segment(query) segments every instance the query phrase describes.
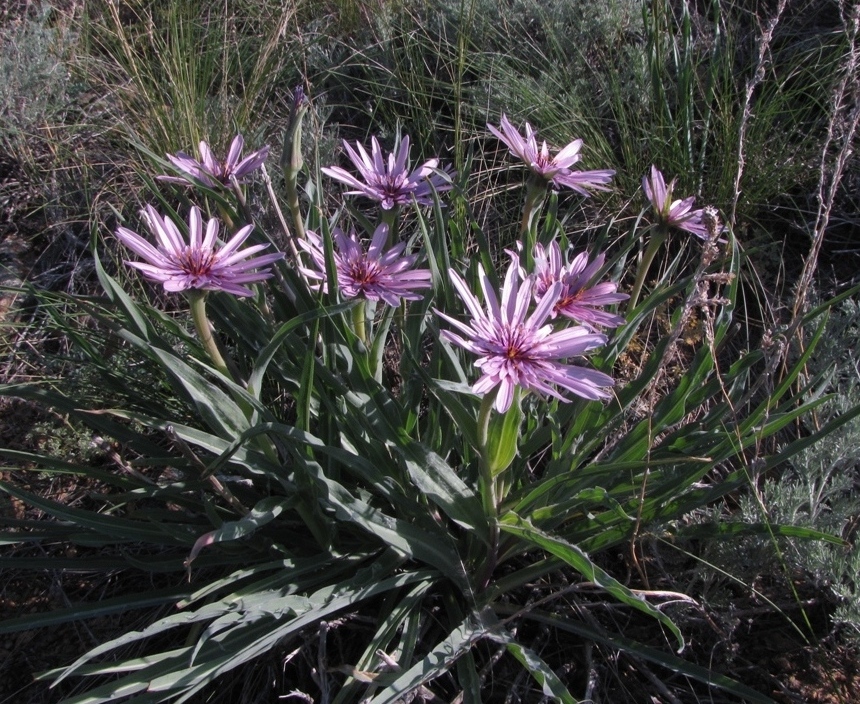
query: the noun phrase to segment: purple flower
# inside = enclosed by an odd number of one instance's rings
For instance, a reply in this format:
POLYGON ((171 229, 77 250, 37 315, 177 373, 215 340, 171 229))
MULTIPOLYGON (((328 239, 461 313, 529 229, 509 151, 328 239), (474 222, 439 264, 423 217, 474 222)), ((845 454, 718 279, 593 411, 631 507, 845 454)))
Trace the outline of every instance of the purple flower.
POLYGON ((409 174, 409 136, 404 136, 396 153, 391 153, 385 161, 377 139, 372 136, 370 156, 361 144, 356 143, 357 153, 345 140, 343 143, 349 157, 357 169, 362 180, 358 179, 342 168, 335 166, 320 169, 326 175, 355 189, 345 192, 349 195, 362 195, 379 202, 384 210, 389 210, 395 206, 411 203, 413 196, 420 205, 432 205, 432 193, 434 189, 438 192, 450 190, 452 185, 449 181, 452 174, 446 170, 444 174, 436 172, 439 162, 436 158, 430 159, 409 174))
MULTIPOLYGON (((423 298, 416 290, 429 288, 431 284, 431 274, 429 270, 412 268, 418 259, 418 254, 403 255, 406 244, 402 242, 383 252, 388 236, 388 226, 383 223, 376 228, 369 249, 365 252, 354 231, 347 235, 338 228, 334 229, 332 236, 336 249, 334 257, 340 291, 347 298, 363 298, 374 301, 381 300, 391 306, 398 306, 401 300, 419 300, 423 298)), ((322 239, 313 232, 307 232, 307 240, 300 240, 298 244, 310 254, 315 268, 301 267, 301 271, 309 278, 322 281, 325 290, 326 273, 324 245, 322 239)))
POLYGON ((559 313, 593 330, 598 326, 609 327, 616 327, 626 322, 624 317, 599 308, 613 304, 629 299, 627 294, 617 293, 617 285, 613 282, 607 281, 588 286, 596 274, 602 267, 605 260, 605 254, 601 252, 590 264, 588 253, 583 252, 576 256, 566 267, 563 263, 560 247, 554 240, 547 250, 540 244, 535 245, 534 254, 536 283, 534 289, 535 300, 539 302, 552 288, 556 282, 561 282, 561 289, 556 302, 551 312, 551 317, 555 318, 559 313))
POLYGON ((479 356, 475 364, 483 373, 471 389, 476 393, 484 394, 499 386, 494 406, 502 414, 510 407, 516 386, 567 401, 553 385, 585 398, 594 400, 610 397, 605 388, 614 385, 614 380, 603 372, 563 363, 559 360, 584 354, 604 344, 607 338, 578 325, 554 332, 551 325, 543 325, 559 299, 563 286, 559 281, 547 289, 531 315, 526 317, 536 282, 534 277, 528 277, 520 290, 517 261, 513 256, 502 289, 500 303, 483 269, 479 265, 479 276, 487 308, 486 313, 461 276, 451 269, 450 276, 472 319, 469 324, 465 324, 437 310, 437 314, 460 331, 464 336, 445 330, 441 332, 442 338, 479 356))
MULTIPOLYGON (((231 144, 226 160, 222 162, 217 160, 206 142, 202 140, 199 145, 200 161, 180 151, 175 155, 166 155, 171 163, 181 172, 210 188, 229 187, 234 176, 240 183, 252 172, 259 168, 268 156, 269 147, 265 146, 240 160, 244 142, 243 137, 237 134, 231 144)), ((185 179, 162 175, 159 180, 183 184, 188 183, 185 179)))
POLYGON ((142 215, 157 242, 156 247, 136 233, 124 227, 118 227, 115 234, 117 239, 146 262, 125 261, 128 266, 138 269, 148 278, 163 284, 166 291, 175 292, 191 289, 224 291, 237 296, 252 296, 254 291, 242 285, 261 281, 272 276, 268 270, 256 271, 282 258, 284 253, 274 253, 248 259, 269 245, 256 245, 238 251, 253 229, 253 225, 244 226, 223 246, 216 246, 220 222, 214 218, 207 223, 204 236, 200 209, 195 206, 191 209, 189 219, 190 242, 186 243, 174 222, 168 218, 162 218, 152 206, 147 206, 142 215))
POLYGON ((708 241, 710 237, 707 228, 702 219, 703 209, 692 210, 695 200, 695 195, 682 200, 672 200, 672 193, 676 179, 666 186, 662 173, 652 164, 650 178, 646 174, 642 182, 644 191, 654 210, 659 221, 666 226, 679 228, 688 232, 703 240, 708 241))
POLYGON ((537 142, 536 133, 529 123, 525 123, 525 138, 508 120, 503 113, 501 120, 501 131, 492 125, 487 124, 489 131, 508 146, 512 154, 519 158, 538 176, 558 187, 567 187, 585 196, 590 196, 589 189, 605 191, 609 190, 606 186, 615 174, 615 170, 576 171, 569 168, 582 159, 580 153, 583 142, 580 138, 573 141, 551 158, 545 140, 539 150, 537 142))

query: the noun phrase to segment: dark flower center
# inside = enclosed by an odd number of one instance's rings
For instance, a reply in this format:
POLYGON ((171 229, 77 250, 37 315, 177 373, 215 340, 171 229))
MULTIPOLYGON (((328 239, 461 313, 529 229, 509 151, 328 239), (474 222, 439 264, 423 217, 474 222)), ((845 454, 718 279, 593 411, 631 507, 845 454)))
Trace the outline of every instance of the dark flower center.
POLYGON ((181 267, 187 274, 197 277, 209 275, 216 258, 216 253, 211 250, 193 249, 187 246, 179 257, 179 263, 181 267))
POLYGON ((363 259, 359 259, 350 263, 347 272, 348 277, 354 282, 354 284, 361 287, 376 283, 379 277, 379 273, 378 266, 363 259))
POLYGON ((508 328, 505 335, 505 358, 514 362, 529 358, 529 349, 526 340, 526 336, 521 326, 514 329, 508 328))
POLYGON ((566 295, 558 300, 555 306, 556 310, 564 309, 582 299, 584 290, 580 289, 566 295))

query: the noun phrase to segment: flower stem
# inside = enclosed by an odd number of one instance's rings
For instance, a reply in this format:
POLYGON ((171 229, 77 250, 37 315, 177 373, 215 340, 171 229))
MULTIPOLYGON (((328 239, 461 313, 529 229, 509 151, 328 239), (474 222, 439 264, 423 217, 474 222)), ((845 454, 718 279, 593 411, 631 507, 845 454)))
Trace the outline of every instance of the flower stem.
MULTIPOLYGON (((193 320, 203 347, 209 355, 215 368, 229 379, 235 379, 219 349, 213 334, 211 325, 206 315, 205 308, 206 292, 193 289, 188 295, 193 320)), ((299 503, 296 510, 322 548, 328 548, 330 540, 324 519, 310 508, 299 503)), ((274 465, 281 465, 277 450, 268 435, 257 435, 252 442, 274 465)), ((214 477, 210 477, 213 488, 235 508, 241 505, 230 501, 231 495, 214 477)), ((253 408, 242 398, 234 394, 236 402, 248 418, 252 418, 253 408)))
POLYGON ((192 318, 201 343, 209 356, 215 368, 226 377, 233 380, 233 376, 222 354, 214 337, 212 327, 206 315, 205 301, 206 297, 206 292, 195 289, 187 293, 192 318))
MULTIPOLYGON (((245 223, 250 224, 254 222, 252 214, 248 205, 244 190, 235 175, 231 175, 230 179, 232 190, 235 196, 238 207, 237 213, 244 219, 245 223)), ((228 218, 225 221, 230 229, 230 231, 234 231, 235 227, 225 209, 219 206, 222 217, 228 218)))
POLYGON ((532 222, 536 216, 537 212, 547 193, 547 185, 545 181, 536 177, 529 179, 523 210, 519 233, 525 247, 525 265, 527 270, 531 270, 533 263, 533 254, 536 237, 536 226, 532 228, 532 222))
POLYGON ((486 560, 481 571, 478 584, 481 589, 486 587, 496 566, 499 540, 499 529, 497 520, 498 510, 496 501, 495 480, 492 474, 488 453, 489 427, 493 406, 498 388, 484 395, 479 412, 477 422, 477 437, 480 453, 480 491, 484 509, 489 525, 489 546, 486 560))
POLYGON ((233 218, 231 214, 225 206, 219 202, 217 204, 217 208, 220 219, 224 222, 227 231, 232 233, 236 231, 236 226, 233 218))
POLYGON ((636 305, 648 271, 657 252, 665 241, 667 237, 668 231, 664 226, 659 226, 657 230, 653 233, 640 265, 631 295, 627 305, 628 312, 634 309, 636 305))
POLYGON ((285 188, 287 199, 287 204, 291 214, 296 235, 298 239, 302 240, 306 239, 303 215, 301 211, 297 185, 296 174, 289 178, 285 179, 285 188))
POLYGON ((396 203, 393 207, 387 210, 382 210, 381 217, 382 223, 388 226, 388 235, 386 247, 391 248, 396 243, 397 237, 397 227, 400 208, 396 203))
POLYGON ((367 346, 366 319, 366 300, 361 300, 356 306, 352 308, 352 324, 353 330, 357 337, 367 346))

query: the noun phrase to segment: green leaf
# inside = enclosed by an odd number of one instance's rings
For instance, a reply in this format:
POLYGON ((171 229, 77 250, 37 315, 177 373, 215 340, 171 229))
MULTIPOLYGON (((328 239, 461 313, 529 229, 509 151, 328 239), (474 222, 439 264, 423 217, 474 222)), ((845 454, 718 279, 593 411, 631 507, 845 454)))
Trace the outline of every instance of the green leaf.
MULTIPOLYGON (((304 313, 283 324, 272 337, 270 341, 259 353, 252 372, 249 377, 247 387, 250 394, 259 400, 262 381, 269 365, 286 337, 299 327, 323 317, 332 317, 348 310, 355 306, 356 301, 329 307, 324 307, 304 313)), ((308 350, 311 355, 316 340, 310 339, 308 343, 308 350)))
POLYGON ((125 314, 127 322, 132 323, 136 335, 145 340, 150 340, 151 325, 139 307, 123 289, 104 269, 94 247, 94 259, 97 275, 103 287, 111 300, 118 305, 125 314))
POLYGON ((589 557, 578 547, 560 538, 545 533, 526 520, 512 512, 508 512, 500 520, 500 529, 537 546, 563 560, 591 582, 601 587, 618 600, 660 621, 676 636, 680 651, 684 646, 683 636, 677 626, 664 614, 633 592, 591 561, 589 557))
POLYGON ((229 521, 216 530, 205 534, 197 539, 188 558, 188 565, 192 562, 203 548, 216 543, 235 540, 254 533, 258 529, 276 519, 285 509, 288 502, 281 497, 267 497, 256 504, 248 515, 236 521, 229 521))
POLYGON ((387 686, 385 690, 371 700, 369 704, 394 704, 403 700, 404 696, 440 676, 454 665, 456 661, 472 648, 475 643, 485 637, 487 629, 482 619, 473 614, 468 617, 443 640, 436 644, 425 657, 403 673, 397 675, 396 679, 387 686))
MULTIPOLYGON (((382 651, 398 662, 403 660, 403 643, 396 644, 402 632, 409 627, 404 623, 415 617, 421 618, 420 607, 425 597, 434 585, 432 579, 417 584, 404 595, 392 593, 376 616, 379 626, 372 640, 364 650, 361 658, 357 661, 353 673, 370 671, 380 660, 378 651, 382 651)), ((358 692, 366 692, 368 684, 351 676, 340 689, 332 704, 344 704, 358 698, 358 692)), ((363 698, 368 698, 366 693, 363 698)))
POLYGON ((178 382, 191 399, 203 419, 212 430, 227 438, 234 438, 250 427, 248 421, 242 410, 231 397, 222 391, 208 379, 204 377, 174 355, 152 346, 152 351, 166 369, 178 382))
POLYGON ((420 377, 430 393, 439 401, 445 412, 449 414, 456 424, 458 431, 475 450, 479 449, 476 418, 474 412, 466 407, 459 399, 460 394, 474 395, 470 388, 465 384, 433 379, 417 364, 414 368, 414 373, 420 377))
POLYGON ((106 542, 138 541, 166 545, 189 545, 193 543, 194 526, 180 523, 165 523, 157 524, 120 518, 66 506, 23 491, 5 482, 0 482, 0 489, 32 506, 36 507, 57 518, 68 521, 74 526, 92 530, 107 538, 106 542))
POLYGON ((577 704, 576 700, 548 664, 532 650, 516 642, 510 636, 504 637, 495 634, 491 637, 499 642, 505 643, 507 651, 525 667, 536 681, 540 684, 544 695, 564 704, 577 704))
POLYGON ((758 523, 722 522, 723 523, 702 524, 686 526, 672 534, 675 539, 686 539, 723 540, 750 535, 771 535, 826 542, 842 547, 850 547, 850 543, 841 537, 806 527, 790 525, 758 523))
POLYGON ((338 519, 351 521, 378 538, 385 544, 412 558, 434 567, 464 589, 469 590, 468 579, 461 559, 454 548, 451 536, 441 530, 431 532, 425 527, 418 527, 409 522, 390 516, 362 501, 339 484, 325 477, 317 464, 307 461, 308 468, 315 467, 312 471, 316 481, 321 488, 321 502, 335 511, 338 519))
MULTIPOLYGON (((254 605, 254 610, 247 612, 243 618, 235 621, 234 627, 210 639, 201 650, 195 662, 183 668, 175 668, 155 678, 148 678, 150 691, 181 692, 188 694, 197 691, 218 676, 270 650, 278 643, 308 627, 344 609, 354 609, 358 603, 374 597, 433 577, 426 571, 404 573, 381 579, 377 571, 367 570, 363 578, 326 587, 303 601, 308 608, 295 617, 285 618, 288 610, 294 611, 301 603, 289 596, 282 599, 269 594, 261 594, 254 605)), ((139 676, 147 677, 144 670, 139 676)))
POLYGON ((456 473, 443 459, 419 443, 410 443, 402 450, 410 478, 418 489, 445 512, 450 518, 463 527, 472 530, 481 539, 486 541, 488 534, 488 523, 479 497, 456 473))
POLYGON ((187 585, 179 588, 173 587, 166 589, 149 591, 142 594, 128 594, 95 602, 76 604, 68 608, 8 619, 0 623, 0 634, 4 634, 58 625, 59 624, 124 612, 131 610, 176 603, 182 599, 188 597, 192 590, 187 585))

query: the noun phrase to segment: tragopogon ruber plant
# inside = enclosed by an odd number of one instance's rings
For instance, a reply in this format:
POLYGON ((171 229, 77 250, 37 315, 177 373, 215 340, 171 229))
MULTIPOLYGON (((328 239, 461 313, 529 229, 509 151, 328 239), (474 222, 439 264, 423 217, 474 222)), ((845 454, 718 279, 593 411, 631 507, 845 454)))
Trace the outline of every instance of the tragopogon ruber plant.
MULTIPOLYGON (((456 190, 434 156, 411 168, 407 135, 388 156, 374 137, 370 152, 345 144, 358 175, 344 169, 305 165, 300 142, 302 115, 314 108, 298 90, 282 155, 283 191, 262 172, 263 149, 243 159, 239 140, 222 163, 201 146, 201 161, 176 155, 174 163, 197 188, 170 194, 245 217, 242 227, 208 220, 193 206, 187 225, 148 206, 144 218, 153 241, 121 226, 115 236, 139 258, 129 265, 170 293, 188 296, 192 310, 137 300, 95 259, 106 297, 70 298, 50 308, 56 327, 68 335, 78 377, 100 380, 88 395, 57 382, 8 385, 3 392, 47 404, 110 441, 111 459, 96 466, 1 448, 0 453, 28 466, 75 474, 99 491, 98 500, 71 507, 32 494, 13 482, 0 482, 0 489, 60 520, 17 525, 3 535, 10 541, 77 541, 87 546, 84 569, 139 570, 140 593, 96 605, 101 616, 154 605, 163 607, 146 622, 92 649, 56 677, 99 677, 70 702, 240 700, 229 679, 269 654, 264 700, 292 695, 335 704, 403 701, 413 696, 485 701, 498 667, 523 667, 534 680, 528 695, 574 702, 579 682, 565 674, 582 642, 625 652, 752 701, 764 701, 749 687, 694 666, 662 643, 667 632, 683 648, 683 634, 664 607, 698 608, 691 596, 653 589, 617 568, 617 553, 636 565, 643 534, 675 543, 691 535, 684 515, 746 485, 750 473, 782 464, 797 443, 765 455, 766 439, 795 423, 819 401, 806 395, 821 379, 798 381, 815 339, 770 392, 758 383, 765 354, 754 348, 728 359, 741 254, 728 233, 725 249, 709 239, 695 270, 669 277, 637 302, 637 285, 625 315, 618 311, 638 265, 628 254, 637 239, 620 216, 600 230, 539 209, 537 196, 553 186, 602 197, 613 171, 577 172, 582 143, 576 139, 554 156, 528 124, 523 137, 503 117, 501 130, 491 129, 533 172, 524 196, 524 242, 481 248, 491 242, 466 197, 493 198, 486 168, 460 174, 456 190), (626 625, 636 611, 660 624, 649 644, 634 641, 626 625), (676 364, 679 336, 695 311, 706 330, 676 364), (330 177, 370 201, 348 206, 325 185, 330 177), (542 628, 561 646, 537 653, 524 638, 542 628), (293 228, 278 209, 282 193, 290 205, 293 228), (158 572, 166 588, 153 591, 149 572, 158 572), (639 345, 632 363, 624 352, 633 339, 639 345), (272 250, 274 242, 295 252, 288 257, 272 250), (668 334, 654 321, 671 320, 668 334)), ((80 620, 88 611, 75 605, 38 623, 80 620)), ((0 624, 0 633, 34 628, 33 616, 0 624)))

